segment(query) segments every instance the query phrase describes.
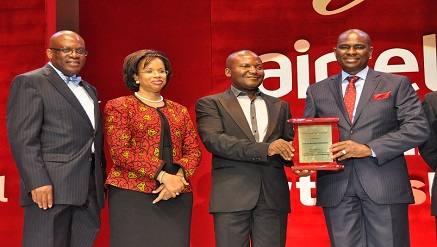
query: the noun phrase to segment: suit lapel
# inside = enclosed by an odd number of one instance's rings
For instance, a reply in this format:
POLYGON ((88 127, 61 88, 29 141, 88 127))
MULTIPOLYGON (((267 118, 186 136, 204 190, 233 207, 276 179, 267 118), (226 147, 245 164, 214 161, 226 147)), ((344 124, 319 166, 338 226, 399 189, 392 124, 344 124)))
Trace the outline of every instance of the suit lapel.
POLYGON ((100 121, 100 106, 98 101, 97 96, 93 90, 92 91, 90 84, 84 81, 82 81, 82 83, 89 96, 92 98, 94 106, 94 112, 95 124, 95 128, 96 130, 98 125, 99 127, 100 121))
POLYGON ((342 88, 341 73, 336 76, 332 77, 331 76, 331 80, 329 86, 331 93, 332 93, 338 107, 343 115, 343 116, 347 121, 350 125, 351 124, 349 118, 343 99, 342 88))
POLYGON ((263 98, 266 105, 268 116, 268 124, 266 134, 263 140, 263 142, 267 141, 268 139, 272 134, 277 125, 281 105, 279 100, 269 97, 264 94, 263 93, 263 98))
POLYGON ((355 119, 354 123, 357 122, 357 121, 363 110, 369 101, 372 97, 379 83, 379 74, 377 73, 373 70, 369 68, 369 70, 364 85, 363 90, 361 94, 360 99, 357 106, 355 115, 355 119))
POLYGON ((235 122, 236 122, 239 127, 251 141, 255 141, 255 139, 252 133, 249 125, 242 109, 237 99, 230 89, 228 89, 224 95, 223 93, 223 97, 219 99, 220 102, 224 108, 230 115, 235 122))
POLYGON ((71 90, 67 85, 62 79, 54 70, 50 65, 46 65, 44 68, 44 73, 47 77, 47 79, 67 100, 78 112, 81 116, 88 120, 91 126, 91 121, 90 121, 88 116, 83 107, 77 98, 71 90))

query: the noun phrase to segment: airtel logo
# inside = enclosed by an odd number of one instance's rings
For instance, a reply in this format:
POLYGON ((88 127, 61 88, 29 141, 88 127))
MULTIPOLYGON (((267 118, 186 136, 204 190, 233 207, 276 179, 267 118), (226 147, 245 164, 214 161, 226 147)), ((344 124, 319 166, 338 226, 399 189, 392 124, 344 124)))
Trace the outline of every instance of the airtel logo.
MULTIPOLYGON (((279 53, 268 53, 260 55, 263 63, 269 62, 273 62, 277 64, 279 68, 265 69, 265 75, 263 83, 259 88, 262 92, 275 97, 281 97, 286 95, 293 90, 293 69, 296 69, 298 99, 306 99, 306 90, 310 83, 310 68, 309 55, 307 52, 310 48, 310 44, 307 40, 301 39, 295 42, 294 47, 295 51, 302 54, 296 57, 296 66, 294 67, 290 59, 286 55, 279 53), (279 80, 279 88, 269 90, 263 85, 268 85, 271 80, 279 80)), ((392 48, 382 52, 376 59, 374 66, 374 70, 391 73, 419 72, 419 63, 413 52, 403 48, 392 48), (398 57, 402 59, 404 63, 396 64, 389 64, 389 60, 394 57, 398 57)), ((437 44, 436 33, 422 36, 423 66, 424 84, 430 91, 437 91, 437 52, 437 44)), ((317 58, 311 67, 314 69, 316 82, 328 77, 328 63, 336 61, 335 55, 332 51, 317 58)), ((414 82, 412 82, 413 89, 418 90, 419 86, 414 82)))
POLYGON ((322 15, 332 15, 340 13, 345 11, 359 4, 365 0, 355 0, 342 7, 335 10, 329 11, 328 12, 327 7, 329 3, 332 0, 313 0, 313 7, 316 12, 322 15))

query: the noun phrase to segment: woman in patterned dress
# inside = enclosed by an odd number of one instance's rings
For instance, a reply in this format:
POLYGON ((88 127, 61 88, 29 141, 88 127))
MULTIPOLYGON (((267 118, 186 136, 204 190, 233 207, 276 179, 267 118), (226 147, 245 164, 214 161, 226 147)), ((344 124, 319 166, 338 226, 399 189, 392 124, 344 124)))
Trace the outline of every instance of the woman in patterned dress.
POLYGON ((124 96, 108 101, 104 109, 105 127, 105 134, 113 164, 106 181, 109 193, 110 242, 112 247, 159 246, 190 246, 190 229, 192 206, 193 202, 192 187, 189 180, 200 163, 201 157, 197 134, 186 107, 167 99, 163 99, 160 93, 167 85, 172 75, 172 71, 169 60, 163 53, 153 50, 139 50, 127 56, 124 61, 123 70, 124 81, 128 89, 134 91, 133 95, 124 96))

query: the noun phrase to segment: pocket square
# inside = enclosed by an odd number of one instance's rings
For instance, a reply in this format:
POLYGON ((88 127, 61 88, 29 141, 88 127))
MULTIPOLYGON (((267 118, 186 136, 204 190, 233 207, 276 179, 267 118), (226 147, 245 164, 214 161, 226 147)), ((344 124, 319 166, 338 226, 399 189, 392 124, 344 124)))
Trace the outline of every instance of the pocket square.
POLYGON ((376 94, 374 95, 374 99, 375 101, 385 99, 390 97, 391 91, 388 91, 388 92, 380 94, 376 94))

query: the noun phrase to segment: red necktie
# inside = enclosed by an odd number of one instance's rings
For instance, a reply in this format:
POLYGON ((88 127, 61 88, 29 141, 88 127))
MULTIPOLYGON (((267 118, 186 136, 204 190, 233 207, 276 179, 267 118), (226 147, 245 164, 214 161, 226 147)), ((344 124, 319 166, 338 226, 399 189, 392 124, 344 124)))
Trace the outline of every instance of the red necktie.
POLYGON ((349 117, 351 123, 353 119, 353 114, 356 98, 356 93, 355 82, 361 77, 355 76, 350 76, 346 79, 348 79, 349 83, 347 86, 344 97, 344 101, 349 117))

